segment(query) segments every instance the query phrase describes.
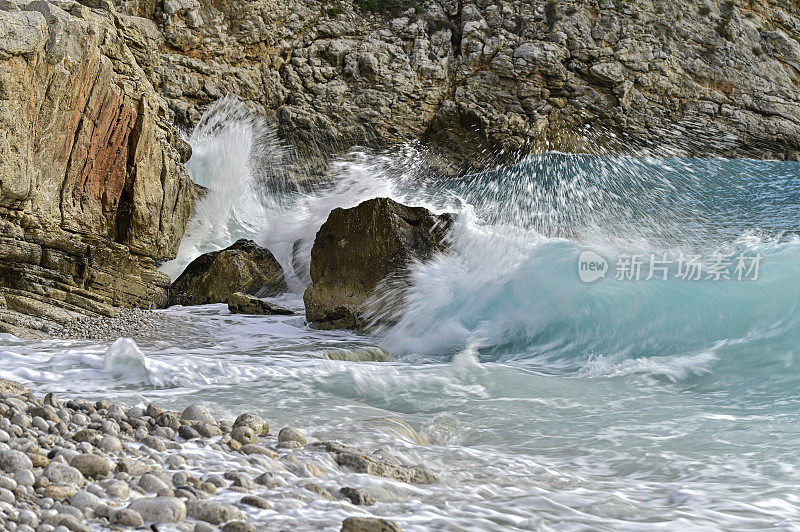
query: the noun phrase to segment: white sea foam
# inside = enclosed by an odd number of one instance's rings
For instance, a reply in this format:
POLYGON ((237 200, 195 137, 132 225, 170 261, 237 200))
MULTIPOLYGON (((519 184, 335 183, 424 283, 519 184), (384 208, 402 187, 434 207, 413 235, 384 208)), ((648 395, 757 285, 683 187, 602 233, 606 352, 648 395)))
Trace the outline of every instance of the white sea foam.
MULTIPOLYGON (((799 166, 790 163, 645 159, 544 154, 502 171, 433 183, 425 178, 420 152, 413 147, 395 156, 356 151, 332 163, 332 183, 294 189, 277 175, 290 154, 238 104, 229 101, 216 109, 190 137, 195 153, 188 167, 194 180, 208 187, 175 262, 163 266, 173 277, 199 253, 227 246, 239 237, 251 238, 270 249, 285 268, 292 292, 282 300, 301 311, 300 295, 307 284, 312 238, 331 210, 379 196, 459 214, 450 252, 411 268, 401 306, 392 313, 393 324, 370 335, 308 329, 301 316, 263 317, 230 315, 223 305, 168 310, 191 318, 193 329, 175 342, 26 341, 0 335, 0 376, 23 381, 37 392, 54 391, 70 396, 110 397, 133 403, 155 400, 166 407, 202 403, 224 417, 250 410, 264 415, 274 427, 291 424, 320 439, 337 439, 375 449, 386 446, 409 463, 424 463, 438 474, 440 483, 418 487, 326 467, 322 485, 366 487, 379 495, 376 507, 356 510, 339 500, 301 504, 291 496, 273 501, 274 512, 261 515, 270 527, 300 529, 336 528, 344 517, 360 510, 397 519, 405 530, 754 529, 794 525, 800 506, 794 495, 800 476, 794 457, 800 441, 796 428, 800 286, 800 251, 795 233, 799 166), (762 276, 757 283, 616 282, 611 274, 595 284, 580 283, 576 259, 586 246, 609 256, 621 252, 744 250, 764 255, 762 276), (326 352, 375 352, 379 346, 392 354, 390 362, 327 359, 326 352)), ((208 467, 226 471, 224 457, 208 454, 208 467)))

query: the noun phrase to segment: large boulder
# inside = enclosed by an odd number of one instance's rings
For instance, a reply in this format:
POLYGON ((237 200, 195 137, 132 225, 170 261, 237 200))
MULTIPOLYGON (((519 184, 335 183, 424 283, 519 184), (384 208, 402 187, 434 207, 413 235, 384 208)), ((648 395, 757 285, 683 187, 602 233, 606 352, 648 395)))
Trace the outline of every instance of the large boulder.
POLYGON ((226 303, 233 294, 238 292, 259 297, 278 295, 287 290, 282 267, 268 250, 257 245, 251 240, 241 239, 225 249, 204 254, 192 261, 171 286, 170 304, 195 305, 214 303, 226 303))
POLYGON ((411 262, 429 260, 436 253, 447 249, 446 235, 453 222, 452 214, 435 215, 423 207, 409 207, 387 198, 376 198, 362 203, 354 208, 333 210, 316 235, 312 249, 310 270, 312 283, 305 291, 304 298, 307 320, 319 328, 362 328, 366 323, 367 303, 379 283, 389 278, 400 278, 411 262))

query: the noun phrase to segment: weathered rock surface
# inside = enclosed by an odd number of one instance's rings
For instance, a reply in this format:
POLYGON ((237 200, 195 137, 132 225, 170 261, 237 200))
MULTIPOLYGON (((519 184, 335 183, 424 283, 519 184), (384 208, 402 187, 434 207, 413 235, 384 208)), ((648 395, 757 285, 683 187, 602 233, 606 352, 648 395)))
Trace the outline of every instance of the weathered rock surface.
POLYGON ((224 250, 207 253, 202 255, 190 263, 172 285, 169 304, 196 305, 212 303, 227 303, 230 297, 237 292, 260 297, 276 295, 284 292, 287 288, 281 266, 268 250, 257 245, 251 240, 241 239, 224 250))
POLYGON ((369 454, 359 449, 343 445, 336 442, 326 442, 321 444, 324 449, 332 454, 336 463, 362 473, 390 478, 408 483, 429 484, 436 482, 436 478, 434 474, 420 467, 409 467, 395 460, 389 460, 375 454, 369 454))
POLYGON ((154 268, 154 261, 174 257, 191 210, 191 183, 182 165, 191 151, 174 130, 172 113, 136 60, 134 50, 147 48, 145 34, 153 23, 107 10, 96 10, 68 0, 63 2, 4 2, 0 7, 0 127, 4 132, 0 141, 0 331, 24 335, 52 332, 53 326, 83 314, 112 315, 114 306, 145 307, 166 305, 169 279, 154 268))
POLYGON ((118 10, 150 19, 129 25, 146 44, 133 53, 183 123, 195 123, 211 102, 227 94, 252 102, 298 146, 326 143, 348 148, 353 142, 383 144, 422 138, 465 159, 479 160, 484 149, 511 154, 549 146, 563 150, 591 148, 591 144, 671 144, 689 152, 797 159, 800 154, 800 41, 800 6, 787 0, 692 0, 685 2, 590 0, 521 0, 464 2, 453 0, 362 2, 318 0, 271 0, 200 2, 193 0, 114 0, 118 10), (625 140, 619 143, 603 132, 617 134, 625 140), (378 5, 374 13, 358 5, 378 5))
POLYGON ((341 528, 341 532, 402 532, 402 530, 396 522, 384 519, 369 517, 360 517, 350 517, 344 520, 341 528))
POLYGON ((423 207, 408 207, 387 198, 376 198, 349 209, 336 208, 317 233, 311 253, 311 284, 304 293, 307 320, 319 328, 362 328, 366 323, 364 313, 368 310, 365 305, 380 282, 392 276, 401 276, 411 262, 428 260, 437 252, 446 250, 446 234, 453 221, 452 214, 435 215, 423 207))
POLYGON ((290 315, 295 313, 291 310, 265 301, 254 296, 244 294, 240 292, 236 292, 228 298, 228 308, 231 313, 242 314, 267 315, 290 315))
POLYGON ((0 393, 11 395, 19 395, 24 394, 28 392, 27 388, 23 385, 19 383, 6 379, 0 379, 0 393))

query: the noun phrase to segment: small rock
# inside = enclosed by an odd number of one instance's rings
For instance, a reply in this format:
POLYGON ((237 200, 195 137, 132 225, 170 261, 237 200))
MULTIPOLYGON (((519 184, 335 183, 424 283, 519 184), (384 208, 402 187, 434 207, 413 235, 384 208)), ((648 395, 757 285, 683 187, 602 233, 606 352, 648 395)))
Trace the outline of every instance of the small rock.
POLYGON ((197 405, 191 405, 183 411, 180 418, 181 420, 198 421, 214 425, 216 422, 215 418, 205 409, 197 405))
POLYGON ((33 486, 36 480, 36 478, 32 470, 23 469, 17 471, 14 475, 14 480, 18 485, 23 486, 33 486))
POLYGON ((306 445, 307 441, 306 437, 297 429, 293 427, 285 427, 280 430, 278 436, 278 440, 280 443, 292 441, 298 442, 302 445, 306 445))
POLYGON ((147 492, 154 493, 164 490, 171 489, 165 482, 156 476, 152 474, 144 474, 140 479, 138 483, 139 487, 140 487, 147 492))
POLYGON ((67 499, 73 495, 79 490, 75 485, 61 485, 51 484, 44 487, 43 495, 56 501, 62 501, 67 499))
POLYGON ((205 423, 198 423, 193 425, 193 427, 202 437, 209 438, 222 435, 223 431, 216 425, 205 423))
POLYGON ((62 484, 60 485, 72 484, 79 487, 84 485, 85 480, 83 475, 79 470, 64 463, 53 460, 44 472, 44 475, 54 484, 62 484))
POLYGON ((104 482, 103 485, 108 496, 115 499, 121 499, 123 500, 128 498, 130 494, 130 489, 127 483, 121 480, 114 479, 104 482))
POLYGON ((99 449, 110 454, 114 454, 119 453, 122 449, 122 445, 120 439, 114 436, 108 435, 103 437, 102 437, 98 444, 99 449))
POLYGON ((248 426, 238 426, 233 428, 231 432, 231 438, 243 444, 258 444, 258 438, 254 430, 248 426))
POLYGON ((241 517, 241 512, 234 506, 213 501, 205 500, 189 500, 186 504, 189 517, 201 521, 218 525, 241 517))
POLYGON ((200 433, 193 428, 187 425, 181 425, 178 430, 178 435, 185 440, 189 440, 196 439, 201 437, 200 433))
POLYGON ((253 489, 255 486, 254 482, 251 480, 249 476, 244 473, 234 472, 225 474, 225 478, 232 481, 232 486, 248 489, 253 489))
POLYGON ((270 509, 271 506, 267 500, 261 497, 253 495, 248 495, 241 498, 241 503, 248 506, 251 506, 262 509, 270 509))
POLYGON ((162 451, 162 452, 166 450, 166 445, 163 439, 159 438, 155 436, 146 436, 141 439, 141 443, 157 451, 162 451))
POLYGON ((340 494, 344 497, 350 500, 352 504, 357 505, 369 506, 374 505, 376 501, 372 496, 357 488, 343 487, 340 490, 340 494))
POLYGON ((276 477, 272 474, 274 473, 266 472, 255 478, 255 482, 268 488, 271 489, 276 486, 276 477))
POLYGON ((246 426, 250 427, 257 435, 269 435, 269 423, 261 417, 257 415, 249 413, 245 413, 237 417, 233 424, 233 427, 246 426))
POLYGON ((251 444, 247 444, 242 446, 239 450, 244 454, 249 455, 264 455, 275 459, 279 457, 278 453, 269 448, 259 445, 251 444))
POLYGON ((94 509, 99 506, 102 502, 97 496, 85 490, 81 490, 72 495, 69 499, 69 502, 71 506, 84 510, 88 508, 94 509))
POLYGON ((0 501, 5 502, 13 506, 16 502, 16 498, 13 493, 9 490, 4 488, 0 488, 0 501))
POLYGON ((29 470, 33 468, 33 464, 29 457, 23 452, 16 450, 4 450, 0 452, 0 468, 5 472, 14 474, 17 471, 25 469, 29 470))
POLYGON ((254 296, 249 295, 239 292, 235 292, 229 296, 228 303, 228 308, 231 313, 236 314, 267 315, 291 315, 295 313, 291 310, 271 303, 254 296))
POLYGON ((160 415, 164 413, 164 409, 155 403, 150 403, 147 407, 144 414, 156 420, 160 415))
POLYGON ((305 485, 304 484, 304 488, 310 491, 315 493, 324 498, 330 500, 334 500, 333 496, 328 490, 321 486, 317 484, 313 483, 309 483, 305 485))
POLYGON ((402 530, 396 522, 383 519, 368 517, 348 517, 343 523, 340 532, 402 532, 402 530))
POLYGON ((59 527, 65 527, 69 530, 75 532, 91 532, 90 528, 82 523, 79 519, 72 515, 64 515, 57 520, 59 527))
POLYGON ((157 497, 153 498, 141 498, 134 501, 129 504, 127 508, 138 513, 144 521, 160 523, 161 522, 179 522, 184 520, 187 515, 187 507, 180 499, 173 497, 157 497))
POLYGON ((111 468, 108 460, 96 454, 81 454, 74 457, 70 462, 70 464, 84 475, 84 476, 97 479, 107 477, 111 469, 111 468))
POLYGON ((255 532, 254 526, 250 524, 243 521, 231 521, 222 526, 222 532, 255 532))
POLYGON ((137 512, 128 508, 124 508, 113 511, 110 515, 110 523, 124 526, 137 527, 143 525, 143 517, 137 512))

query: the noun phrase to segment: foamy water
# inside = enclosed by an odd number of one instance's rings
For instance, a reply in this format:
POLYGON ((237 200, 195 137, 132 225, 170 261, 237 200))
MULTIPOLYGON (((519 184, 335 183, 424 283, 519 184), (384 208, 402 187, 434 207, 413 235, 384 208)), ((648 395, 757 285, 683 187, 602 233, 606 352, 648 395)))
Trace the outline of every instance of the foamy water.
MULTIPOLYGON (((132 404, 154 400, 169 408, 200 402, 224 418, 249 410, 265 416, 275 428, 290 423, 317 439, 333 439, 373 449, 384 447, 435 472, 440 481, 432 486, 414 486, 364 475, 348 476, 347 485, 369 489, 380 502, 367 510, 321 499, 308 506, 288 496, 256 520, 267 529, 337 529, 344 517, 365 511, 397 520, 406 530, 651 530, 736 530, 800 528, 797 457, 800 368, 800 245, 797 236, 800 213, 800 165, 793 163, 684 159, 677 157, 620 158, 545 154, 510 168, 440 183, 426 178, 420 155, 411 148, 391 156, 356 151, 333 165, 336 184, 296 190, 262 168, 287 156, 274 138, 228 101, 190 137, 196 153, 188 165, 194 178, 209 188, 176 260, 163 268, 174 277, 196 255, 248 236, 271 249, 289 274, 291 292, 278 301, 299 311, 295 316, 260 317, 230 315, 222 304, 163 311, 190 318, 178 337, 138 344, 125 339, 104 343, 56 340, 33 342, 0 336, 0 376, 22 381, 38 392, 52 391, 69 396, 109 397, 132 404), (303 318, 300 296, 307 283, 312 237, 332 209, 379 196, 459 214, 449 253, 411 269, 403 303, 393 311, 393 326, 374 328, 369 335, 309 329, 303 318), (674 263, 666 280, 616 280, 612 267, 604 280, 584 284, 578 276, 578 258, 587 248, 608 259, 638 253, 761 256, 758 280, 712 280, 681 281, 674 263), (369 358, 385 351, 392 360, 377 362, 369 358)), ((331 463, 320 483, 344 484, 343 473, 331 463)), ((209 467, 225 471, 224 457, 213 455, 209 467)))

